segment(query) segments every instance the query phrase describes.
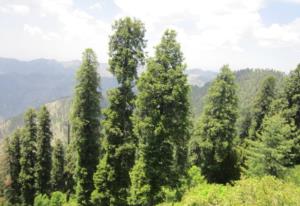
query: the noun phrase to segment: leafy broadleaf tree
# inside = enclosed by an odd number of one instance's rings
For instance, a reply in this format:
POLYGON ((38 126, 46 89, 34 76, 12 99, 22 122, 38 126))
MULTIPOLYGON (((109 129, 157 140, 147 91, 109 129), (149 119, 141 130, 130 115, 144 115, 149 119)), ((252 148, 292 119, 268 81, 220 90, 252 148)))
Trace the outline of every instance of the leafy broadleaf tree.
POLYGON ((237 153, 235 149, 236 143, 236 125, 238 101, 236 91, 236 86, 234 82, 234 76, 228 66, 224 66, 219 74, 210 87, 207 97, 204 112, 196 129, 194 139, 196 139, 199 145, 199 149, 200 165, 199 165, 203 174, 209 182, 222 183, 226 183, 236 179, 239 177, 239 167, 237 159, 237 153))
POLYGON ((21 155, 21 147, 22 131, 21 129, 17 129, 14 133, 9 139, 7 153, 8 151, 8 164, 9 170, 8 168, 10 179, 10 184, 5 194, 6 194, 6 198, 9 203, 13 205, 20 203, 20 197, 21 193, 20 186, 20 182, 19 177, 21 169, 20 161, 21 155))
POLYGON ((20 166, 21 164, 20 180, 22 201, 24 205, 32 205, 34 201, 35 191, 35 175, 36 153, 37 132, 36 117, 36 113, 34 109, 30 109, 25 113, 24 124, 24 128, 23 132, 24 132, 22 140, 20 166))
POLYGON ((101 97, 99 89, 100 79, 97 72, 97 68, 98 64, 96 56, 92 49, 87 49, 83 52, 82 59, 82 63, 77 74, 77 80, 71 112, 71 130, 76 152, 76 188, 77 202, 79 206, 85 206, 90 205, 90 195, 94 188, 93 181, 93 177, 98 161, 99 154, 100 120, 100 97, 101 97))
POLYGON ((46 107, 44 105, 40 110, 37 117, 37 152, 36 157, 37 159, 35 167, 36 171, 36 192, 39 194, 50 194, 51 189, 50 178, 51 169, 52 165, 51 158, 51 151, 52 153, 51 142, 52 138, 51 125, 50 115, 46 107))
POLYGON ((253 113, 251 122, 251 126, 249 130, 249 138, 255 140, 256 138, 256 134, 260 131, 264 117, 269 113, 271 108, 271 104, 275 97, 275 92, 276 80, 272 75, 264 80, 260 89, 256 97, 253 108, 253 113))
POLYGON ((135 143, 135 139, 132 133, 132 125, 131 118, 134 107, 134 103, 135 95, 133 89, 137 76, 137 67, 144 62, 144 55, 145 39, 144 41, 145 29, 143 23, 138 20, 127 17, 114 22, 113 28, 113 33, 110 37, 109 48, 109 69, 116 78, 118 82, 118 87, 109 91, 108 96, 110 104, 108 108, 104 111, 104 119, 103 123, 104 131, 104 140, 102 144, 103 154, 98 166, 97 172, 94 177, 95 186, 95 190, 93 195, 93 199, 98 202, 97 205, 127 205, 127 193, 130 182, 129 172, 133 165, 134 161, 135 143))
POLYGON ((52 155, 52 161, 51 180, 51 187, 52 191, 64 191, 65 187, 64 182, 64 162, 65 164, 64 156, 65 158, 64 152, 64 148, 63 144, 60 139, 56 139, 55 142, 52 155))
POLYGON ((258 136, 257 141, 249 140, 248 157, 246 161, 247 169, 246 173, 251 176, 257 176, 270 175, 278 177, 283 177, 292 158, 291 150, 294 143, 294 140, 290 138, 293 134, 293 127, 282 117, 280 113, 278 113, 270 117, 267 115, 264 119, 262 125, 261 132, 258 136))
POLYGON ((176 32, 172 30, 167 30, 162 37, 161 42, 156 48, 155 57, 149 60, 147 64, 147 71, 143 73, 138 82, 138 87, 139 93, 136 102, 136 110, 133 117, 135 135, 138 137, 138 151, 135 165, 131 173, 131 181, 132 183, 129 200, 131 205, 154 205, 161 201, 163 197, 162 187, 174 188, 179 186, 179 179, 184 173, 186 167, 187 157, 187 148, 189 120, 189 109, 188 96, 189 88, 186 75, 184 74, 185 66, 183 63, 183 55, 180 50, 180 46, 176 39, 176 32))

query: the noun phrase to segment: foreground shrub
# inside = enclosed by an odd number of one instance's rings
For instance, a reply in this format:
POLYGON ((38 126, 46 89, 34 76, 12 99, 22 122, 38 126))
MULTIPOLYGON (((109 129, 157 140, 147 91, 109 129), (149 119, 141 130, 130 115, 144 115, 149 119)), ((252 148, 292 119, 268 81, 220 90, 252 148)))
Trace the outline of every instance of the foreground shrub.
POLYGON ((36 196, 34 200, 34 206, 49 206, 50 201, 47 195, 43 195, 39 194, 41 195, 36 196))
POLYGON ((262 178, 254 178, 243 180, 236 182, 235 186, 234 186, 226 199, 227 200, 225 205, 236 206, 236 205, 253 206, 298 206, 300 205, 300 188, 294 184, 283 182, 283 181, 270 176, 267 176, 262 178))
POLYGON ((227 194, 227 187, 223 185, 212 184, 208 184, 204 183, 206 184, 198 185, 199 186, 193 188, 189 191, 185 193, 181 201, 182 202, 174 203, 164 203, 159 206, 206 206, 223 205, 225 195, 227 194))
POLYGON ((164 198, 165 203, 173 203, 181 199, 184 193, 194 187, 201 185, 205 185, 206 183, 206 181, 204 177, 201 173, 201 169, 200 168, 196 166, 192 166, 187 172, 187 174, 185 178, 182 178, 180 182, 181 182, 180 187, 176 188, 177 189, 172 189, 168 187, 163 187, 162 190, 163 200, 164 198))
POLYGON ((56 191, 58 192, 54 192, 51 194, 50 205, 51 206, 63 206, 64 203, 66 203, 66 195, 64 193, 60 192, 56 191))
POLYGON ((270 176, 259 178, 251 178, 243 180, 237 181, 234 186, 228 185, 206 184, 207 183, 201 184, 191 189, 185 193, 181 201, 177 203, 164 203, 159 206, 300 206, 300 187, 294 184, 285 182, 270 176))
POLYGON ((300 165, 295 166, 294 168, 290 168, 287 173, 284 179, 288 182, 296 184, 298 186, 300 186, 300 165))

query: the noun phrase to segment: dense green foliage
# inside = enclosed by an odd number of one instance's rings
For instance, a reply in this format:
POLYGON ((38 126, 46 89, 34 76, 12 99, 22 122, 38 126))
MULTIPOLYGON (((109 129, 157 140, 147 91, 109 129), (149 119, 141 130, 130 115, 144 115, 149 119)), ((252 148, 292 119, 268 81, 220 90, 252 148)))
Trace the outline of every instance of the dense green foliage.
POLYGON ((131 173, 132 184, 131 188, 130 201, 132 205, 154 205, 162 200, 162 187, 177 187, 179 183, 179 179, 185 173, 187 158, 188 126, 189 122, 188 118, 189 110, 188 95, 189 89, 186 76, 184 73, 183 55, 176 40, 176 33, 172 30, 167 30, 162 37, 161 42, 156 48, 155 57, 149 60, 147 64, 147 71, 141 75, 137 86, 139 91, 136 103, 136 110, 133 117, 135 135, 138 137, 138 145, 136 161, 135 165, 131 173))
POLYGON ((56 192, 58 191, 51 193, 51 197, 50 198, 46 195, 41 195, 41 194, 35 197, 34 204, 34 206, 63 206, 66 201, 66 195, 60 192, 56 192))
POLYGON ((65 174, 64 167, 65 161, 64 156, 65 158, 64 148, 62 143, 61 140, 57 139, 54 146, 52 156, 52 161, 51 180, 51 187, 52 191, 64 191, 65 187, 64 181, 65 176, 63 175, 65 174))
POLYGON ((116 78, 118 82, 118 87, 109 91, 108 96, 110 104, 108 108, 104 111, 104 119, 103 123, 104 129, 104 139, 102 142, 103 154, 98 166, 97 171, 94 177, 95 186, 95 190, 93 194, 93 200, 96 205, 127 205, 127 193, 130 182, 129 172, 132 167, 134 162, 135 144, 135 138, 132 133, 132 127, 131 116, 134 109, 134 103, 135 95, 133 91, 137 77, 137 67, 144 62, 144 54, 143 50, 145 46, 145 39, 144 41, 145 29, 143 23, 138 20, 127 17, 115 22, 112 28, 114 33, 110 36, 109 49, 109 69, 116 78))
POLYGON ((300 128, 300 63, 295 70, 291 72, 291 73, 286 80, 286 81, 284 85, 284 91, 282 97, 281 101, 280 99, 281 107, 280 106, 279 109, 283 109, 285 114, 284 113, 285 118, 289 121, 290 124, 295 124, 296 128, 295 135, 293 138, 295 142, 294 141, 294 145, 292 149, 292 153, 294 154, 293 163, 295 164, 299 164, 300 162, 300 132, 299 134, 300 128))
POLYGON ((268 113, 270 111, 271 105, 272 102, 275 97, 275 78, 271 76, 265 79, 261 87, 259 92, 256 97, 253 108, 253 112, 252 117, 251 126, 249 129, 249 137, 252 139, 256 139, 257 134, 255 133, 260 132, 262 124, 262 122, 264 118, 268 113))
POLYGON ((38 114, 31 108, 24 117, 24 127, 18 130, 4 141, 5 154, 0 154, 0 205, 47 206, 124 206, 185 205, 196 206, 215 205, 238 206, 299 205, 300 199, 300 143, 300 65, 281 82, 283 74, 269 70, 244 70, 233 73, 227 65, 222 67, 215 80, 201 88, 193 87, 192 98, 190 94, 183 54, 174 30, 166 30, 155 50, 154 56, 147 59, 146 70, 138 77, 137 70, 145 61, 145 28, 141 21, 127 17, 115 22, 109 44, 109 60, 110 70, 117 80, 117 86, 108 93, 110 103, 101 116, 100 99, 100 80, 97 70, 98 63, 93 49, 86 49, 83 54, 82 63, 77 74, 77 80, 70 114, 70 123, 64 112, 65 108, 53 116, 48 110, 51 106, 41 107, 38 114), (202 112, 199 121, 194 124, 190 120, 190 111, 202 112), (57 122, 60 122, 61 136, 56 136, 57 122), (204 101, 197 96, 207 94, 204 101), (198 107, 191 107, 190 101, 194 102, 198 107))
POLYGON ((248 179, 240 180, 234 183, 234 186, 228 185, 222 185, 202 183, 192 188, 185 193, 181 201, 176 203, 172 202, 160 204, 160 206, 216 206, 222 205, 231 206, 237 206, 241 205, 246 206, 270 206, 268 205, 277 206, 284 205, 295 206, 299 205, 300 198, 299 196, 300 188, 295 185, 291 183, 286 183, 282 181, 270 176, 259 178, 252 178, 248 179))
POLYGON ((97 67, 98 63, 95 54, 92 49, 86 49, 82 56, 82 64, 77 74, 77 82, 75 89, 71 114, 71 120, 72 136, 75 142, 76 158, 76 181, 77 185, 76 189, 78 205, 85 206, 90 205, 90 195, 94 188, 93 181, 93 175, 96 169, 99 154, 100 120, 100 102, 99 81, 99 77, 97 71, 97 67))
POLYGON ((34 200, 35 188, 35 174, 36 152, 37 131, 36 118, 36 114, 34 110, 33 109, 29 109, 25 115, 24 122, 25 122, 23 138, 22 137, 21 157, 20 161, 21 169, 20 175, 21 193, 22 200, 25 205, 32 205, 34 200))
POLYGON ((284 177, 288 165, 289 165, 292 158, 291 154, 291 150, 294 143, 293 139, 289 139, 292 135, 293 129, 280 114, 276 114, 276 115, 269 117, 264 118, 262 125, 261 133, 257 135, 258 140, 254 141, 249 140, 249 144, 248 153, 247 157, 246 164, 248 168, 247 173, 253 176, 258 176, 271 175, 277 177, 284 177))
POLYGON ((200 152, 200 154, 193 154, 194 157, 198 157, 201 159, 197 161, 204 175, 208 180, 209 182, 226 183, 239 177, 239 168, 237 158, 237 154, 235 150, 236 138, 236 130, 237 108, 238 102, 236 92, 236 86, 234 82, 234 77, 228 66, 224 66, 214 82, 212 84, 209 90, 203 115, 195 132, 193 142, 194 145, 198 145, 199 149, 194 148, 192 153, 195 152, 200 152))
POLYGON ((10 181, 9 185, 6 185, 6 190, 5 195, 8 202, 13 205, 14 204, 20 203, 20 194, 21 196, 19 177, 21 169, 20 161, 21 155, 21 144, 22 132, 19 128, 19 130, 16 130, 12 137, 9 139, 8 150, 9 164, 8 166, 10 181))
POLYGON ((50 117, 49 113, 46 107, 44 105, 40 110, 38 114, 37 121, 38 122, 37 127, 37 151, 36 155, 37 157, 35 165, 35 170, 36 174, 35 181, 36 192, 42 194, 49 194, 51 190, 50 180, 51 166, 52 168, 51 155, 52 150, 51 146, 52 134, 50 126, 51 126, 50 117))

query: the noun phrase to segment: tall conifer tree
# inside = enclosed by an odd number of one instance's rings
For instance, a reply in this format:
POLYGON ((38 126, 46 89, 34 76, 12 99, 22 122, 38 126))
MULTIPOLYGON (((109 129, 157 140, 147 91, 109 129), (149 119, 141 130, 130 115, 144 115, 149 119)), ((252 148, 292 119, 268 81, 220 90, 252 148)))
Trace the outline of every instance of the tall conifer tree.
POLYGON ((24 123, 24 132, 22 140, 20 165, 21 165, 20 179, 21 189, 21 193, 23 204, 28 206, 33 205, 35 193, 35 175, 36 153, 37 130, 36 119, 36 114, 33 109, 29 109, 25 114, 24 123))
POLYGON ((52 191, 64 191, 65 188, 64 187, 64 164, 65 162, 64 157, 64 148, 62 143, 60 139, 56 139, 55 142, 52 155, 52 161, 51 180, 51 185, 52 191))
POLYGON ((284 110, 284 115, 285 117, 291 125, 295 125, 296 127, 294 133, 295 134, 289 138, 295 139, 294 140, 294 145, 292 149, 292 153, 294 154, 294 157, 292 161, 293 164, 300 164, 300 105, 300 64, 299 64, 296 69, 291 72, 285 82, 283 96, 282 94, 283 101, 280 103, 285 106, 279 108, 284 110))
POLYGON ((200 149, 200 166, 204 176, 206 177, 209 182, 226 183, 239 177, 239 170, 237 162, 237 157, 235 149, 236 127, 237 111, 238 101, 236 91, 236 86, 234 82, 234 76, 227 65, 221 69, 221 72, 213 82, 209 90, 206 100, 204 111, 195 134, 198 140, 200 149))
POLYGON ((51 142, 52 138, 51 125, 50 115, 46 107, 44 105, 40 110, 38 114, 37 121, 37 161, 35 166, 36 170, 36 192, 39 194, 50 194, 50 176, 52 164, 51 159, 51 151, 52 153, 51 142))
POLYGON ((9 203, 13 205, 20 203, 20 197, 21 193, 20 186, 20 179, 19 179, 21 168, 20 162, 21 154, 21 147, 22 131, 21 129, 17 129, 14 133, 9 140, 8 145, 8 163, 9 169, 8 169, 11 182, 9 186, 8 190, 6 193, 6 198, 9 203))
POLYGON ((256 133, 260 131, 264 117, 268 114, 271 108, 271 104, 275 97, 275 92, 276 80, 272 75, 264 80, 260 89, 256 97, 253 108, 253 113, 251 122, 251 126, 249 130, 249 136, 250 138, 255 140, 256 138, 256 133))
POLYGON ((129 200, 131 205, 155 205, 163 199, 162 187, 176 187, 180 176, 184 175, 185 166, 187 159, 187 148, 189 119, 188 121, 189 111, 188 95, 189 89, 186 75, 184 74, 185 66, 183 63, 183 55, 180 49, 180 45, 176 40, 176 32, 172 30, 167 30, 164 34, 159 45, 156 48, 155 57, 149 60, 147 66, 147 71, 143 73, 138 82, 138 86, 139 94, 136 101, 136 110, 133 117, 135 134, 138 138, 138 151, 135 165, 131 173, 131 179, 132 183, 129 200))
POLYGON ((77 74, 77 80, 71 114, 71 121, 72 137, 75 144, 76 156, 76 180, 77 188, 76 186, 77 202, 79 206, 90 206, 90 195, 94 188, 93 181, 93 177, 98 161, 99 153, 100 119, 100 80, 97 71, 98 62, 95 54, 92 49, 86 49, 83 53, 81 66, 77 74))
POLYGON ((116 78, 118 82, 118 87, 109 91, 108 96, 110 105, 105 111, 103 124, 104 128, 103 155, 101 160, 98 165, 97 172, 94 177, 95 185, 95 190, 93 194, 93 200, 96 205, 127 205, 127 192, 130 182, 129 172, 133 165, 135 148, 135 139, 132 133, 132 125, 131 118, 134 107, 134 103, 135 95, 133 89, 137 76, 137 67, 144 62, 144 54, 143 50, 145 46, 145 39, 144 41, 145 29, 143 23, 138 20, 127 17, 114 22, 113 28, 113 33, 110 37, 109 48, 109 69, 116 78))
POLYGON ((258 139, 254 141, 249 139, 249 146, 247 150, 248 156, 246 163, 247 168, 246 173, 251 176, 259 176, 270 175, 278 177, 283 178, 292 159, 292 153, 291 155, 292 147, 295 142, 289 137, 293 136, 293 128, 281 115, 281 113, 278 113, 272 116, 267 116, 265 117, 261 126, 261 133, 257 134, 258 139))

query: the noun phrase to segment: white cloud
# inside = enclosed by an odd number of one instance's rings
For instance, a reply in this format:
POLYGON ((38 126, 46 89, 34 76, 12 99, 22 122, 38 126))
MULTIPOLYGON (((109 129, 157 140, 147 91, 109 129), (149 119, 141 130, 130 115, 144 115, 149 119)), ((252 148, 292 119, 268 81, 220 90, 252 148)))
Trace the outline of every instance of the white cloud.
MULTIPOLYGON (((263 63, 254 62, 247 64, 247 55, 254 55, 250 49, 262 50, 275 47, 280 48, 290 45, 295 46, 299 41, 300 27, 298 21, 285 25, 281 25, 275 24, 269 27, 264 26, 263 22, 260 15, 260 10, 266 6, 269 0, 205 0, 187 0, 183 1, 179 0, 154 0, 150 1, 144 0, 115 0, 116 5, 122 9, 124 15, 136 16, 145 22, 147 30, 155 41, 150 41, 150 44, 155 44, 159 41, 159 36, 165 28, 174 26, 178 28, 178 38, 181 43, 187 61, 190 66, 218 67, 225 63, 238 62, 233 64, 239 67, 244 66, 274 66, 267 60, 263 63), (190 28, 184 28, 188 24, 190 28), (244 48, 246 43, 248 48, 244 48)), ((294 2, 300 0, 290 0, 294 2)))
MULTIPOLYGON (((187 0, 114 0, 115 4, 120 8, 115 10, 120 12, 114 17, 117 18, 129 15, 141 19, 145 24, 147 30, 146 37, 148 41, 147 51, 151 55, 163 32, 167 28, 173 28, 178 32, 178 36, 189 67, 201 67, 206 69, 217 68, 223 64, 228 63, 237 68, 248 67, 269 67, 278 66, 287 69, 296 64, 299 59, 300 49, 300 17, 286 24, 275 24, 266 27, 260 14, 260 10, 275 1, 300 1, 300 0, 187 0)), ((73 0, 25 0, 4 0, 0 0, 0 18, 6 17, 6 22, 0 22, 1 28, 7 28, 0 34, 4 37, 0 39, 0 56, 8 56, 26 59, 42 57, 63 60, 79 59, 83 50, 88 47, 94 48, 101 62, 107 61, 108 39, 112 22, 101 19, 100 15, 94 16, 97 10, 105 10, 107 14, 110 10, 100 0, 90 6, 87 2, 84 8, 78 7, 73 0), (11 27, 6 27, 8 22, 11 27)))
POLYGON ((11 5, 12 10, 17 13, 22 14, 28 14, 30 12, 30 8, 29 7, 25 5, 24 5, 15 4, 11 5))
MULTIPOLYGON (((75 6, 73 0, 27 0, 26 7, 31 8, 28 18, 12 17, 13 18, 17 18, 17 22, 23 26, 24 34, 18 39, 22 40, 22 44, 17 44, 13 37, 16 32, 11 31, 11 37, 7 36, 13 43, 15 49, 19 53, 23 51, 23 59, 44 57, 47 58, 52 58, 62 60, 81 59, 81 54, 85 48, 93 48, 98 55, 99 61, 103 62, 107 60, 107 48, 108 34, 110 30, 110 22, 105 22, 98 19, 82 9, 75 6)), ((22 1, 23 0, 5 0, 4 4, 0 6, 0 12, 4 13, 9 9, 25 14, 26 9, 20 6, 22 1)), ((6 56, 6 53, 3 55, 4 50, 0 50, 0 56, 6 56)), ((0 44, 4 45, 1 41, 5 43, 5 39, 0 40, 0 44)), ((17 25, 14 31, 18 30, 17 25)))
POLYGON ((255 36, 258 38, 260 45, 268 47, 280 47, 295 46, 295 44, 299 44, 300 42, 300 19, 297 20, 287 25, 272 24, 270 27, 265 28, 261 28, 255 32, 255 36))
POLYGON ((90 6, 89 5, 89 9, 94 10, 99 10, 103 8, 102 4, 100 2, 96 2, 96 3, 90 6))
POLYGON ((10 13, 14 13, 22 15, 25 15, 29 13, 30 12, 30 8, 26 5, 20 4, 7 4, 9 5, 0 6, 0 12, 3 13, 9 14, 10 13))
POLYGON ((31 35, 41 35, 43 33, 41 29, 41 28, 35 26, 31 26, 27 24, 24 24, 24 31, 29 33, 31 35))
MULTIPOLYGON (((179 39, 182 45, 187 61, 190 65, 195 65, 199 64, 199 58, 198 51, 214 51, 223 48, 230 52, 234 53, 243 51, 240 45, 241 40, 254 30, 262 26, 259 11, 265 3, 261 0, 224 0, 220 1, 216 0, 187 0, 183 1, 177 0, 166 0, 162 1, 158 0, 147 1, 139 0, 115 0, 116 4, 122 9, 125 15, 130 15, 135 16, 143 20, 146 24, 147 29, 151 35, 162 34, 161 30, 174 25, 182 29, 177 30, 179 35, 179 39), (186 29, 181 26, 187 22, 181 22, 184 20, 191 24, 192 29, 186 29)), ((217 61, 212 59, 211 65, 217 61)))

